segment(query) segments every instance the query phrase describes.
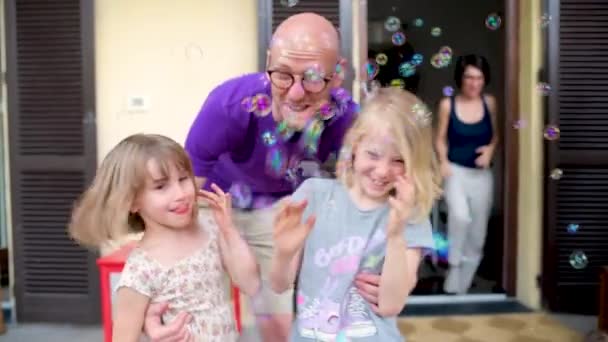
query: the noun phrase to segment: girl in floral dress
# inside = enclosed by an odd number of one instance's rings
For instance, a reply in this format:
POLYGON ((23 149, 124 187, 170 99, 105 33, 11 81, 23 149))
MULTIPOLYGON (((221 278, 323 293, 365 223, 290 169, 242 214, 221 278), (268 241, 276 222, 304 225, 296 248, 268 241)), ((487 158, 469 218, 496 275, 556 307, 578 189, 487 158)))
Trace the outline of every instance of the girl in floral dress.
POLYGON ((124 139, 104 159, 92 184, 76 204, 69 227, 70 234, 82 245, 96 247, 108 240, 118 239, 131 232, 143 232, 143 238, 128 258, 118 285, 113 318, 113 342, 138 341, 143 328, 146 310, 151 303, 168 302, 169 308, 163 315, 163 322, 168 323, 178 318, 178 312, 187 312, 189 321, 179 341, 235 341, 237 337, 231 303, 224 275, 225 269, 234 283, 247 295, 256 294, 260 284, 258 268, 254 257, 231 221, 231 198, 216 186, 212 186, 213 192, 197 191, 189 158, 181 146, 169 138, 158 135, 137 134, 124 139), (214 220, 202 218, 210 215, 199 215, 199 210, 211 210, 214 220), (199 196, 208 204, 208 209, 199 207, 196 202, 199 196))

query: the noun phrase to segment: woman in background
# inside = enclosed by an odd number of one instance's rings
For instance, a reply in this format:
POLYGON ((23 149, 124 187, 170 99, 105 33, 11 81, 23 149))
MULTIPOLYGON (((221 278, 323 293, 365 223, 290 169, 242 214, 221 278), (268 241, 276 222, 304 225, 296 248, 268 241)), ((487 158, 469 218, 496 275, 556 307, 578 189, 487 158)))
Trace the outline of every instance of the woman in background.
POLYGON ((495 115, 496 111, 496 102, 494 97, 484 93, 485 86, 490 82, 489 64, 484 57, 476 55, 467 55, 458 58, 455 70, 455 81, 459 91, 456 96, 443 98, 439 105, 439 119, 436 138, 436 147, 441 165, 441 172, 444 179, 444 196, 448 212, 448 230, 449 250, 448 254, 449 270, 444 285, 444 291, 449 294, 463 294, 468 291, 481 261, 493 199, 493 175, 490 167, 498 140, 495 115))

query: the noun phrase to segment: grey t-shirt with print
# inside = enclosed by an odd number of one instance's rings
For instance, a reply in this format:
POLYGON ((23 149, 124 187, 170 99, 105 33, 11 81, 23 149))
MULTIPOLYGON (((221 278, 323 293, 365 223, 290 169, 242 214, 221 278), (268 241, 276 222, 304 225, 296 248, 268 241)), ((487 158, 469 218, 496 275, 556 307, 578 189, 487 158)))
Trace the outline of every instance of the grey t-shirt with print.
MULTIPOLYGON (((368 303, 358 294, 353 282, 355 275, 362 271, 379 274, 382 268, 386 249, 386 226, 389 210, 388 204, 372 210, 365 211, 358 208, 351 199, 345 187, 338 180, 312 178, 305 181, 292 196, 293 200, 307 199, 309 203, 304 215, 316 214, 316 223, 306 242, 298 280, 296 297, 297 315, 291 333, 290 341, 403 341, 397 326, 396 317, 380 317, 371 310, 368 303)), ((428 219, 419 223, 409 224, 404 229, 405 240, 409 248, 434 249, 434 243, 430 221, 428 219)))

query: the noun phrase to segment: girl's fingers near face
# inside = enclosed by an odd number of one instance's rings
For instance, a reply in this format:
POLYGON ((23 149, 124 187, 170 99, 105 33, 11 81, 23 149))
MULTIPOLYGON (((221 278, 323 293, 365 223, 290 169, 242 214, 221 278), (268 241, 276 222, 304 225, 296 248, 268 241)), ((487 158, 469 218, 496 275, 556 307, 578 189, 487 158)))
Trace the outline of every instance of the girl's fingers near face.
POLYGON ((221 188, 214 183, 212 184, 211 185, 211 189, 218 195, 223 195, 225 194, 221 188))
POLYGON ((400 206, 400 204, 398 200, 394 197, 393 196, 389 196, 388 199, 389 205, 390 205, 392 209, 399 210, 400 206))
POLYGON ((209 192, 206 191, 202 193, 202 197, 208 200, 216 203, 221 203, 220 198, 216 194, 209 192))
POLYGON ((405 176, 399 176, 397 180, 396 185, 398 197, 402 197, 402 196, 406 195, 408 186, 405 176))
POLYGON ((205 198, 209 198, 208 192, 204 190, 199 190, 197 194, 198 197, 205 198))
POLYGON ((228 193, 226 196, 226 203, 228 209, 232 208, 232 196, 228 193))

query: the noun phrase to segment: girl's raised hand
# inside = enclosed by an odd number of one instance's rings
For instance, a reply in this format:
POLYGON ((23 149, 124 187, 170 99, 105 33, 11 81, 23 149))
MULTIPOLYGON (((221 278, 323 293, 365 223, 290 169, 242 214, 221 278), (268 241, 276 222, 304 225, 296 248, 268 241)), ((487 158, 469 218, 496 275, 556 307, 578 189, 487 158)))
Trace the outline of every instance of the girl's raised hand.
POLYGON ((410 216, 415 203, 415 188, 411 179, 406 176, 398 176, 395 184, 396 194, 395 196, 391 196, 388 200, 391 207, 389 217, 387 231, 387 236, 398 235, 400 236, 410 216))
POLYGON ((285 200, 275 218, 274 223, 274 231, 273 235, 276 253, 281 257, 290 258, 294 256, 302 247, 307 237, 314 225, 316 219, 314 215, 310 215, 306 221, 302 222, 303 213, 308 203, 306 200, 296 203, 285 200))
POLYGON ((230 194, 225 193, 216 185, 212 183, 211 187, 213 191, 199 190, 198 196, 205 200, 213 211, 214 218, 220 230, 224 236, 237 232, 232 220, 232 207, 230 194))

